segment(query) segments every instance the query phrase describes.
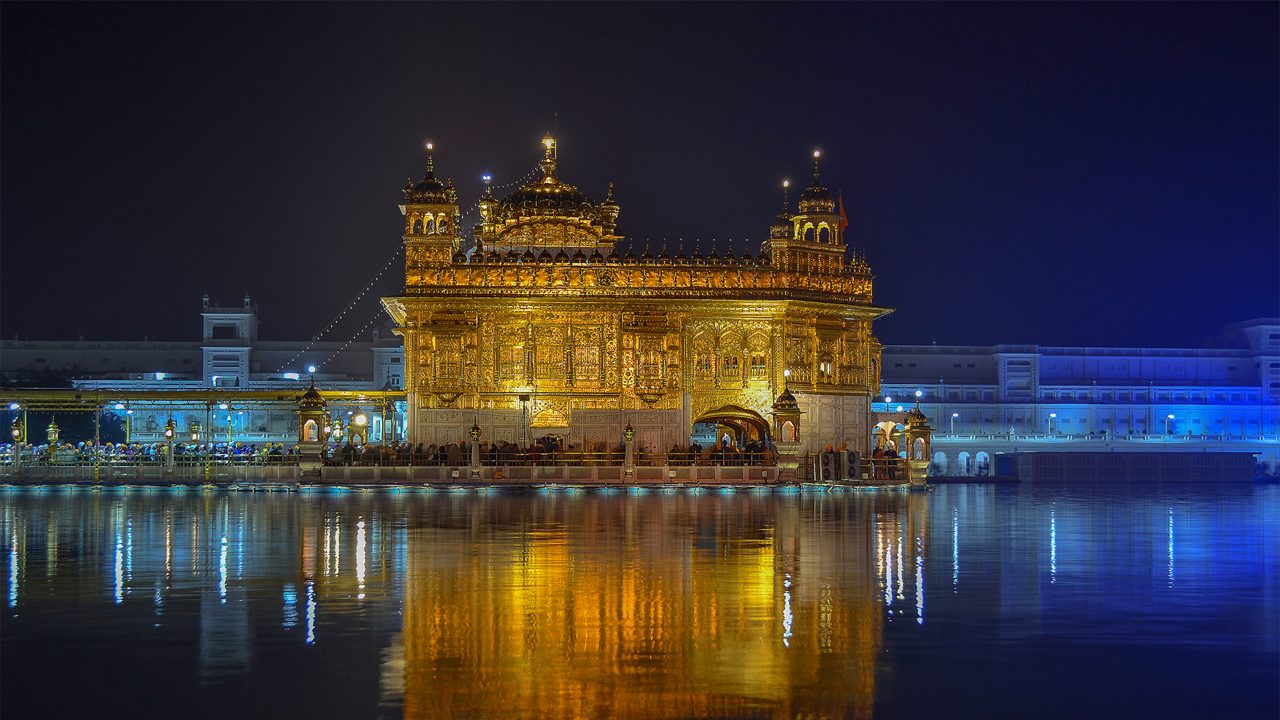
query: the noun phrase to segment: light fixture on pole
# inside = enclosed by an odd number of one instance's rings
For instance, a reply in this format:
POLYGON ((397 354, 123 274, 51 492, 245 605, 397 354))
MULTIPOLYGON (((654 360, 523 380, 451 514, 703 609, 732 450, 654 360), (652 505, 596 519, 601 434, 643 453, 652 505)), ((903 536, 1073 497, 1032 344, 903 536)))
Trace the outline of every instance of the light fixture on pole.
POLYGON ((959 416, 959 412, 952 412, 950 419, 950 434, 954 435, 954 425, 955 421, 959 416))
POLYGON ((1171 434, 1170 427, 1170 422, 1175 419, 1175 414, 1167 414, 1165 419, 1166 423, 1166 435, 1171 434))
POLYGON ((171 415, 167 420, 165 424, 163 433, 166 440, 166 472, 172 473, 174 465, 174 442, 176 435, 176 424, 171 415))
POLYGON ((1057 417, 1057 413, 1050 413, 1048 416, 1048 432, 1050 435, 1053 434, 1053 420, 1057 417))
POLYGON ((10 433, 13 441, 13 447, 12 451, 13 463, 15 473, 21 473, 22 440, 24 429, 22 421, 20 417, 15 417, 11 424, 11 429, 10 433))

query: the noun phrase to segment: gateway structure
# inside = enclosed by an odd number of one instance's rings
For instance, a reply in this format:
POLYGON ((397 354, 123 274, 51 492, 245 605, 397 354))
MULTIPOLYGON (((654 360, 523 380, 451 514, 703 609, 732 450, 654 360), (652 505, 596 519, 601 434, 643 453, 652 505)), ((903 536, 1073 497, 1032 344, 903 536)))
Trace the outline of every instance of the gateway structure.
POLYGON ((480 218, 466 253, 456 190, 436 178, 429 146, 426 175, 403 189, 405 279, 403 295, 382 299, 403 338, 409 441, 440 444, 461 441, 475 424, 486 440, 519 442, 553 433, 585 451, 618 446, 629 426, 634 429, 638 449, 656 451, 689 444, 691 436, 798 443, 800 453, 820 450, 828 444, 866 451, 873 423, 869 403, 880 387, 880 349, 871 322, 891 311, 873 305, 871 271, 863 256, 848 253, 843 219, 820 179, 817 152, 811 182, 802 192, 794 215, 786 199, 756 257, 625 252, 612 187, 599 203, 557 176, 556 140, 546 137, 540 178, 499 199, 488 188, 478 203, 480 218), (803 414, 804 432, 791 414, 778 423, 774 405, 789 389, 803 414))

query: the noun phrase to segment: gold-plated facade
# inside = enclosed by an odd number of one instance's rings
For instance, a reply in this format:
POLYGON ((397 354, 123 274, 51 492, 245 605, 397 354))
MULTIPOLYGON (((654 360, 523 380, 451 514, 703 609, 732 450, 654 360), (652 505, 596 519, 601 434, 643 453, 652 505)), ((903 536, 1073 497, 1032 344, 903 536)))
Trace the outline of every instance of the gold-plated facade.
POLYGON ((632 254, 619 251, 618 206, 611 193, 599 204, 556 177, 555 141, 546 137, 541 177, 500 200, 485 190, 471 256, 463 255, 456 193, 434 178, 430 159, 426 178, 404 188, 405 291, 382 300, 405 341, 405 387, 408 394, 410 440, 427 443, 455 442, 474 421, 489 439, 516 440, 555 431, 584 449, 618 444, 624 425, 633 420, 641 449, 656 450, 687 444, 693 424, 726 419, 748 436, 768 437, 771 407, 784 386, 783 373, 808 417, 805 451, 831 445, 863 450, 869 441, 869 399, 878 392, 880 348, 871 321, 890 312, 872 304, 872 271, 860 255, 848 260, 842 220, 816 169, 795 216, 784 208, 756 257, 632 254))

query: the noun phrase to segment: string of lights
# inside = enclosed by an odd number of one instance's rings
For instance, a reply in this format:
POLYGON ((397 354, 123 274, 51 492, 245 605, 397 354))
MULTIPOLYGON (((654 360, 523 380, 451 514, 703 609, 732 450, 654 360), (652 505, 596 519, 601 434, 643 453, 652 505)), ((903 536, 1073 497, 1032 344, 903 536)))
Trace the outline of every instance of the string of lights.
POLYGON ((351 337, 344 342, 341 346, 324 358, 321 362, 321 366, 326 364, 345 350, 353 342, 372 326, 376 322, 384 315, 380 308, 370 318, 364 325, 355 331, 351 337))
MULTIPOLYGON (((372 278, 346 305, 338 314, 317 333, 311 337, 308 343, 297 353, 277 369, 278 373, 283 372, 301 357, 312 349, 316 343, 343 320, 368 293, 405 248, 402 242, 372 278)), ((500 191, 524 185, 536 178, 541 171, 541 165, 536 165, 518 179, 509 182, 491 186, 492 190, 500 191)), ((467 219, 478 211, 480 199, 476 199, 461 216, 460 226, 466 226, 467 219)), ((369 327, 381 314, 380 309, 373 318, 362 330, 369 327)), ((343 350, 356 338, 354 336, 342 346, 343 350)), ((468 234, 478 225, 478 221, 471 224, 468 234)), ((336 355, 339 350, 329 356, 326 360, 336 355)))
MULTIPOLYGON (((501 191, 511 188, 522 186, 536 178, 541 172, 541 168, 538 164, 521 177, 513 181, 501 184, 490 186, 493 191, 501 191)), ((471 234, 479 223, 478 221, 472 222, 469 227, 467 223, 474 213, 478 211, 480 199, 478 199, 461 214, 460 226, 468 227, 468 235, 471 234)))
POLYGON ((308 343, 296 354, 278 368, 276 372, 282 372, 304 354, 308 352, 321 338, 331 330, 350 312, 378 281, 392 264, 399 257, 405 246, 403 241, 372 278, 334 318, 319 332, 311 337, 308 343))

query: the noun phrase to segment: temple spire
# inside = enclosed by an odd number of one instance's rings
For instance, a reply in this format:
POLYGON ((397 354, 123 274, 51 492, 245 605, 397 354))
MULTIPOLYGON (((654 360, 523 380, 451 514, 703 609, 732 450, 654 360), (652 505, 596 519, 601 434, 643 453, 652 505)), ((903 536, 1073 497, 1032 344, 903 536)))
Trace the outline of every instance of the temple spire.
POLYGON ((433 177, 434 167, 433 159, 434 149, 434 144, 430 141, 426 141, 424 145, 427 155, 427 162, 426 177, 433 177))
POLYGON ((545 179, 553 177, 556 167, 556 141, 551 133, 547 133, 542 140, 544 147, 544 158, 541 162, 541 166, 545 179))
POLYGON ((819 184, 820 169, 819 162, 820 164, 821 150, 816 148, 813 152, 814 165, 813 176, 813 180, 815 185, 819 184))
POLYGON ((783 213, 789 213, 789 195, 790 179, 783 179, 782 183, 783 193, 783 213))

